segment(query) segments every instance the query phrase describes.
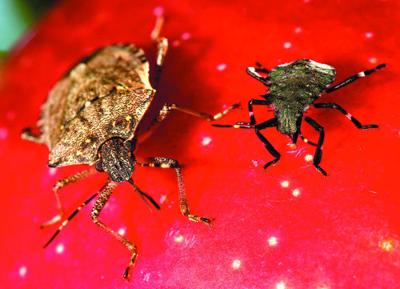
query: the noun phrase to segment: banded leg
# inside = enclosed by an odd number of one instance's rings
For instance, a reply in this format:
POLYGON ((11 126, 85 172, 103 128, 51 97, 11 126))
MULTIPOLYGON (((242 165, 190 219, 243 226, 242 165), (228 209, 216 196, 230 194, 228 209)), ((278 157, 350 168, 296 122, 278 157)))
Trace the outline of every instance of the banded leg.
POLYGON ((65 186, 74 183, 79 180, 87 177, 97 171, 93 168, 90 168, 90 169, 79 172, 73 175, 63 179, 59 180, 54 184, 53 189, 54 194, 56 199, 58 214, 49 220, 41 224, 40 228, 44 228, 48 226, 52 225, 60 221, 62 218, 64 214, 64 210, 62 204, 59 194, 59 190, 65 186))
POLYGON ((168 49, 168 42, 167 38, 163 37, 160 36, 161 31, 164 21, 164 17, 161 15, 157 17, 156 21, 155 26, 151 33, 151 39, 157 43, 157 48, 156 67, 156 71, 154 79, 155 85, 153 86, 157 89, 159 85, 161 75, 162 71, 162 66, 164 62, 168 49))
POLYGON ((313 164, 317 169, 319 171, 324 175, 326 176, 327 175, 326 171, 319 166, 320 163, 322 158, 322 149, 324 141, 324 128, 316 122, 316 121, 309 117, 305 117, 305 121, 310 124, 313 128, 319 132, 319 138, 317 144, 317 145, 313 159, 313 164))
POLYGON ((21 137, 22 139, 37 143, 43 143, 42 136, 41 134, 37 134, 33 133, 32 128, 24 128, 21 133, 21 137))
POLYGON ((117 185, 109 179, 106 184, 102 188, 99 193, 99 196, 96 201, 93 207, 91 214, 92 219, 95 224, 105 231, 110 234, 116 239, 121 242, 125 246, 126 246, 131 253, 131 257, 129 262, 124 272, 123 277, 128 280, 129 276, 130 270, 134 264, 138 254, 137 251, 137 247, 133 243, 116 232, 108 226, 101 221, 99 219, 100 214, 105 205, 111 196, 113 190, 117 185))
POLYGON ((264 73, 268 73, 271 72, 260 65, 262 64, 257 63, 255 64, 259 67, 247 67, 246 72, 252 77, 268 86, 269 85, 270 85, 269 79, 268 77, 264 77, 258 73, 260 72, 264 73))
POLYGON ((301 131, 299 131, 299 135, 303 142, 312 146, 317 146, 317 144, 311 141, 303 135, 301 131))
POLYGON ((387 65, 385 64, 381 64, 375 67, 375 68, 363 71, 353 75, 344 80, 338 84, 335 85, 326 89, 325 88, 325 92, 330 93, 343 87, 355 81, 360 78, 367 76, 385 67, 387 65))
POLYGON ((219 124, 213 124, 211 125, 217 127, 232 128, 243 128, 247 129, 255 127, 256 121, 253 110, 253 106, 256 105, 269 105, 272 103, 268 100, 251 99, 248 103, 248 107, 250 122, 248 123, 242 122, 238 122, 233 125, 219 124))
POLYGON ((339 105, 334 103, 318 103, 313 105, 316 108, 331 109, 335 109, 342 113, 344 115, 358 128, 361 129, 377 128, 380 127, 376 124, 368 124, 364 125, 362 124, 354 117, 339 105))
POLYGON ((148 163, 137 163, 144 167, 172 168, 176 171, 178 184, 179 196, 179 201, 181 213, 191 221, 198 222, 202 222, 208 224, 212 222, 210 218, 200 216, 192 214, 190 211, 187 200, 186 195, 182 172, 179 163, 175 160, 170 158, 157 157, 150 158, 148 163))
POLYGON ((253 110, 253 106, 256 105, 265 105, 267 106, 271 104, 272 103, 268 100, 264 100, 252 99, 248 102, 248 106, 250 122, 251 125, 255 125, 256 123, 256 122, 253 110))
POLYGON ((99 194, 97 193, 95 193, 89 198, 85 201, 73 211, 73 212, 67 219, 63 221, 59 227, 49 240, 47 241, 43 247, 44 248, 46 248, 56 237, 62 230, 79 212, 84 207, 99 194))
POLYGON ((177 111, 197 117, 204 119, 208 121, 214 121, 220 119, 234 109, 238 108, 240 105, 239 103, 235 103, 224 110, 223 111, 213 115, 207 113, 199 112, 195 111, 191 109, 178 106, 175 104, 170 104, 172 105, 165 104, 163 108, 162 108, 158 117, 156 121, 160 122, 165 119, 168 114, 173 110, 177 111))
POLYGON ((265 147, 268 151, 274 158, 272 161, 270 161, 264 165, 264 169, 266 169, 270 166, 278 162, 281 156, 280 154, 272 145, 267 139, 267 138, 262 135, 260 131, 261 130, 271 127, 276 127, 277 125, 277 121, 276 117, 266 121, 262 123, 255 125, 255 130, 256 134, 260 140, 264 143, 265 147))

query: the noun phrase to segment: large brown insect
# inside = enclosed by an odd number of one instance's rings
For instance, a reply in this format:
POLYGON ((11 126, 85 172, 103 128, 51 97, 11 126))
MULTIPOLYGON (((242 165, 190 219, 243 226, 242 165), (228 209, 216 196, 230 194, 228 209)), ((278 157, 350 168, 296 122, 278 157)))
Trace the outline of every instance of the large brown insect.
MULTIPOLYGON (((132 174, 136 166, 166 168, 171 168, 176 171, 179 191, 179 201, 181 213, 191 221, 209 224, 212 220, 191 213, 187 203, 181 168, 177 160, 163 157, 152 157, 146 162, 137 161, 134 154, 138 128, 155 95, 158 82, 152 87, 149 77, 149 64, 142 49, 138 48, 131 44, 116 44, 99 49, 85 58, 68 72, 66 76, 54 86, 42 108, 41 117, 38 124, 41 134, 34 134, 32 129, 25 129, 22 134, 22 138, 48 146, 50 152, 48 166, 58 167, 81 164, 95 165, 91 168, 56 182, 53 188, 57 203, 58 214, 41 226, 45 227, 60 222, 65 215, 58 190, 97 171, 108 173, 108 180, 98 193, 94 194, 65 219, 44 247, 47 247, 73 217, 86 205, 98 195, 91 214, 94 223, 113 236, 128 248, 131 253, 130 261, 122 276, 127 279, 138 255, 136 245, 99 220, 100 214, 118 182, 128 182, 142 198, 159 209, 158 204, 148 195, 139 189, 132 179, 132 174)), ((221 112, 213 115, 198 112, 172 104, 165 104, 152 124, 162 121, 170 111, 175 110, 212 121, 220 118, 239 105, 235 104, 221 112)), ((150 37, 158 44, 156 70, 159 74, 167 52, 168 42, 166 38, 159 36, 163 20, 160 15, 150 37)))

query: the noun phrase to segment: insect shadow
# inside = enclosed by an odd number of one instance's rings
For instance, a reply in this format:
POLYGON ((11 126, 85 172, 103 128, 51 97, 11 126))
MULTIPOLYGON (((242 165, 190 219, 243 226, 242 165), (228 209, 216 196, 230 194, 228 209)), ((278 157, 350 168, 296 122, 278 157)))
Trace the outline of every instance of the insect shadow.
POLYGON ((316 62, 309 59, 300 59, 293 62, 279 65, 270 70, 257 62, 255 67, 248 67, 247 72, 250 76, 262 83, 267 89, 266 93, 262 95, 263 99, 251 99, 248 103, 248 107, 250 122, 238 122, 234 125, 218 124, 212 124, 216 127, 254 129, 257 136, 265 146, 266 150, 275 158, 264 165, 264 169, 278 162, 281 155, 261 132, 263 130, 269 128, 274 127, 281 133, 290 137, 293 144, 296 144, 299 136, 304 142, 316 147, 313 159, 313 164, 317 170, 326 176, 326 172, 320 165, 322 157, 322 148, 325 136, 324 128, 315 120, 308 116, 303 117, 303 115, 311 106, 318 109, 333 109, 341 113, 354 124, 357 128, 362 129, 378 128, 377 124, 363 124, 345 109, 335 102, 321 102, 315 103, 322 95, 331 93, 344 87, 359 79, 369 75, 385 67, 385 64, 379 64, 374 68, 362 71, 348 77, 335 85, 331 85, 335 79, 336 73, 335 68, 329 65, 316 62), (257 122, 253 110, 253 106, 266 106, 272 108, 274 112, 274 117, 264 122, 257 122), (317 142, 310 141, 302 134, 301 129, 303 120, 315 130, 318 132, 319 136, 317 142))

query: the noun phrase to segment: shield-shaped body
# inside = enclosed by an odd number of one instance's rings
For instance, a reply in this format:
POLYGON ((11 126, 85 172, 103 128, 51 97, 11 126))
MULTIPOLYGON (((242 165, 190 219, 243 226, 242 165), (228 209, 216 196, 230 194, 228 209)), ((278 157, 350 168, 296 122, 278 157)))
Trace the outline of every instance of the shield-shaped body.
POLYGON ((292 135, 296 133, 298 123, 301 119, 303 112, 308 109, 308 106, 314 102, 328 85, 334 81, 335 77, 335 69, 331 66, 306 59, 301 59, 290 63, 277 66, 272 69, 270 73, 270 85, 268 98, 274 107, 276 117, 278 121, 277 127, 280 132, 288 135, 292 135))
POLYGON ((46 144, 50 149, 49 166, 53 167, 77 164, 94 164, 98 158, 98 150, 104 142, 114 137, 118 137, 127 141, 131 140, 134 136, 136 128, 143 117, 151 102, 155 93, 149 81, 149 64, 142 50, 132 45, 117 44, 105 47, 98 50, 71 69, 69 73, 55 85, 43 107, 39 126, 42 132, 41 142, 46 144))

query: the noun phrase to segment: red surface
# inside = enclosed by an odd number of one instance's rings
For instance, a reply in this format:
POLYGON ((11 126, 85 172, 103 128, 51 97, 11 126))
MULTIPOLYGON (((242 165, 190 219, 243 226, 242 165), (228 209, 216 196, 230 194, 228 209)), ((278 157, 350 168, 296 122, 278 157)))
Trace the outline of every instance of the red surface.
MULTIPOLYGON (((0 112, 1 201, 0 205, 1 235, 0 288, 334 288, 400 288, 400 197, 398 191, 399 129, 399 3, 394 1, 286 1, 282 4, 263 1, 218 1, 72 1, 65 1, 53 10, 34 31, 18 44, 3 71, 0 112), (154 57, 154 47, 148 37, 154 22, 153 9, 161 4, 165 8, 167 19, 163 32, 170 40, 171 45, 158 97, 204 111, 216 112, 226 104, 247 100, 264 92, 262 85, 246 75, 244 68, 258 60, 268 67, 300 58, 309 58, 336 66, 339 79, 382 62, 388 63, 388 68, 328 96, 324 100, 338 102, 365 123, 379 123, 379 130, 358 131, 345 117, 334 111, 311 110, 307 113, 326 127, 326 138, 322 166, 330 175, 323 178, 304 157, 314 150, 300 141, 295 152, 286 146, 288 139, 271 129, 266 134, 282 154, 281 162, 264 172, 263 163, 271 159, 252 131, 213 128, 209 124, 178 113, 171 115, 147 141, 138 148, 136 157, 167 156, 176 158, 183 164, 188 196, 193 211, 217 219, 213 228, 187 221, 180 215, 177 203, 177 188, 173 172, 154 169, 138 169, 134 176, 138 185, 158 199, 167 196, 160 212, 150 212, 128 185, 120 185, 102 215, 103 220, 116 229, 125 228, 127 237, 138 244, 140 255, 129 283, 120 278, 129 257, 127 249, 91 223, 88 207, 78 215, 45 251, 41 247, 56 228, 39 231, 39 224, 56 213, 51 186, 57 180, 82 168, 73 167, 52 171, 47 168, 47 147, 19 140, 20 129, 35 123, 48 91, 66 70, 82 56, 100 46, 117 42, 132 42, 144 47, 150 58, 154 57), (212 138, 208 145, 201 144, 205 137, 212 138), (297 196, 291 195, 295 188, 301 193, 297 196), (286 179, 288 188, 280 186, 286 179)), ((68 213, 101 186, 106 177, 100 174, 65 189, 61 194, 68 213)), ((246 109, 233 113, 220 123, 228 123, 248 119, 246 109)), ((265 119, 272 113, 257 109, 258 119, 265 119)), ((315 131, 304 129, 311 139, 316 139, 315 131)))

